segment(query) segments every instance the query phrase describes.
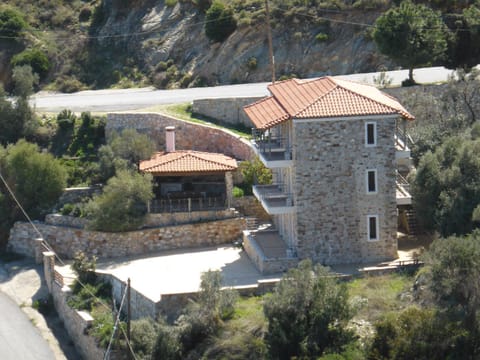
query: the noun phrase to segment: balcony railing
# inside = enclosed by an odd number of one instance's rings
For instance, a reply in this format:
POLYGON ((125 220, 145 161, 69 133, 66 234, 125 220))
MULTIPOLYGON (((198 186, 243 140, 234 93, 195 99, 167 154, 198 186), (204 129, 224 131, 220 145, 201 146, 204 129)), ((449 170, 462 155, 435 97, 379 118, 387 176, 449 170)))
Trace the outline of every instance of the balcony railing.
POLYGON ((257 185, 253 187, 254 194, 257 198, 262 204, 265 210, 271 215, 290 213, 295 211, 293 196, 293 194, 284 191, 284 188, 282 184, 272 184, 270 185, 257 185))
POLYGON ((410 185, 406 179, 401 175, 397 172, 396 179, 396 195, 397 205, 411 205, 412 201, 412 199, 410 191, 410 185))
POLYGON ((263 157, 265 162, 280 161, 288 161, 292 160, 292 148, 288 145, 287 138, 273 135, 256 129, 252 129, 252 142, 255 147, 257 151, 259 156, 263 157))
POLYGON ((227 208, 225 196, 206 196, 208 197, 186 198, 173 198, 175 199, 164 198, 152 200, 149 204, 148 212, 152 213, 162 213, 185 212, 199 211, 220 210, 227 208))

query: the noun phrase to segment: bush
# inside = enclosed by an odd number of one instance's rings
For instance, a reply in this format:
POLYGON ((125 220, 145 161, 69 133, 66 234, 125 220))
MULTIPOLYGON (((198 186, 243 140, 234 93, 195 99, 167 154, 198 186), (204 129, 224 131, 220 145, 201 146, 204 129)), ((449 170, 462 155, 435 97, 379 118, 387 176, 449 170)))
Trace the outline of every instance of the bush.
POLYGON ((233 186, 233 195, 235 198, 239 198, 244 196, 244 190, 240 188, 235 186, 234 188, 233 186))
POLYGON ((401 86, 404 87, 409 87, 417 85, 417 83, 415 81, 408 78, 406 79, 401 82, 401 86))
POLYGON ((77 92, 85 88, 85 86, 83 83, 73 76, 69 77, 70 76, 63 76, 58 78, 55 82, 55 84, 58 90, 65 93, 72 93, 77 92))
POLYGON ((135 230, 142 224, 147 211, 147 203, 153 198, 152 183, 152 178, 150 174, 144 175, 126 170, 117 171, 117 175, 110 179, 104 189, 102 194, 95 197, 87 203, 86 208, 87 217, 90 221, 88 227, 92 229, 102 231, 117 232, 135 230))
POLYGON ((92 15, 92 11, 90 7, 89 6, 85 6, 80 10, 79 15, 79 21, 81 22, 85 22, 89 21, 92 15))
POLYGON ((131 323, 131 344, 134 352, 139 359, 145 359, 150 358, 154 350, 156 343, 158 337, 159 325, 149 318, 142 318, 144 319, 134 320, 131 323))
POLYGON ((264 312, 268 322, 268 331, 265 337, 271 357, 277 359, 289 359, 293 357, 306 358, 314 358, 328 352, 339 352, 347 345, 354 341, 353 332, 345 327, 353 315, 348 300, 348 295, 346 284, 339 284, 326 269, 318 265, 313 267, 311 261, 307 260, 301 262, 297 268, 289 270, 277 285, 273 294, 265 299, 264 306, 264 312))
POLYGON ((329 38, 328 34, 322 33, 320 33, 315 36, 316 41, 321 42, 326 42, 329 38))
POLYGON ((15 38, 15 37, 19 36, 20 32, 26 28, 27 24, 22 13, 14 8, 7 7, 0 10, 0 36, 7 37, 15 38))
POLYGON ((255 57, 250 57, 247 62, 247 68, 252 71, 256 69, 257 69, 257 58, 255 57))
POLYGON ((50 68, 50 62, 46 54, 38 48, 32 49, 27 49, 16 55, 11 59, 11 63, 13 67, 18 66, 27 65, 31 66, 32 70, 36 73, 43 79, 47 74, 50 68))
POLYGON ((215 42, 222 42, 235 31, 236 27, 236 21, 233 15, 233 10, 230 8, 226 8, 220 1, 215 1, 211 6, 206 13, 205 28, 205 32, 207 37, 215 42))
POLYGON ((177 0, 165 0, 165 5, 168 7, 173 7, 177 4, 177 0))
POLYGON ((79 281, 84 284, 95 284, 97 278, 95 273, 96 267, 96 262, 97 258, 94 256, 90 258, 83 252, 79 251, 74 256, 74 260, 71 266, 72 270, 76 273, 79 281))
POLYGON ((58 113, 56 119, 58 125, 60 129, 64 131, 68 129, 72 129, 74 126, 75 122, 77 118, 75 114, 71 111, 67 109, 65 109, 58 113))
POLYGON ((212 4, 212 0, 194 0, 194 3, 198 9, 202 12, 206 12, 210 7, 212 4))
POLYGON ((475 358, 467 356, 468 352, 461 346, 462 338, 465 336, 455 323, 450 322, 434 310, 411 307, 398 314, 389 314, 382 320, 378 321, 375 325, 375 336, 368 352, 368 359, 394 359, 398 360, 421 359, 452 359, 475 358))

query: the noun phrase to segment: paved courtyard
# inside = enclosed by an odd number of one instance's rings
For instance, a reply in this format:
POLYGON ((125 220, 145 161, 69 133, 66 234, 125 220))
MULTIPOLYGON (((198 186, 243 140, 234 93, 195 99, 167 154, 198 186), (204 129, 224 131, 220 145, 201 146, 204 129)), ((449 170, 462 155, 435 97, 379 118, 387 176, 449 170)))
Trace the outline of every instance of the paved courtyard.
POLYGON ((130 277, 132 287, 154 301, 159 301, 161 294, 170 294, 195 292, 199 290, 201 274, 209 270, 217 270, 221 271, 225 286, 255 286, 259 280, 279 279, 283 274, 263 275, 257 270, 246 254, 241 248, 230 246, 220 246, 197 249, 184 249, 176 251, 169 251, 141 257, 118 258, 108 261, 98 261, 97 270, 113 274, 121 280, 126 281, 130 277))

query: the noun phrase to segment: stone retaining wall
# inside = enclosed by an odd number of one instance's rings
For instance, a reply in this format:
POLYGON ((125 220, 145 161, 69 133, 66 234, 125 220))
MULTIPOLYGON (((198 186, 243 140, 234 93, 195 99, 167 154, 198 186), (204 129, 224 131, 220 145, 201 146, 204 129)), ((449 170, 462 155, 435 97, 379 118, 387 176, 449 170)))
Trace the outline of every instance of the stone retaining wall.
MULTIPOLYGON (((163 213, 147 214, 142 228, 149 228, 194 223, 227 219, 238 217, 238 212, 234 209, 227 209, 223 210, 202 211, 169 213, 163 213)), ((81 229, 87 227, 88 219, 58 214, 48 214, 45 219, 45 224, 56 226, 77 228, 81 229)))
POLYGON ((209 117, 230 125, 239 125, 252 128, 253 124, 242 108, 264 97, 242 97, 240 98, 202 99, 193 101, 193 113, 209 117))
POLYGON ((165 149, 165 126, 175 126, 176 150, 192 150, 209 152, 222 153, 240 160, 252 159, 254 155, 253 149, 248 141, 227 130, 221 129, 200 124, 192 123, 154 113, 110 113, 107 115, 106 134, 107 140, 111 137, 113 132, 119 132, 127 128, 134 128, 139 132, 149 135, 156 143, 158 151, 165 149))
POLYGON ((44 266, 46 281, 54 302, 54 306, 66 329, 71 339, 74 340, 75 347, 80 354, 85 359, 103 359, 104 355, 104 350, 98 347, 94 338, 88 335, 87 331, 92 325, 93 319, 89 313, 75 310, 69 307, 67 303, 68 296, 71 294, 71 290, 68 286, 64 286, 56 281, 53 275, 55 270, 54 254, 47 251, 44 255, 44 266))
MULTIPOLYGON (((186 248, 191 248, 231 243, 241 239, 242 231, 245 227, 245 218, 235 218, 230 219, 174 226, 119 233, 111 233, 91 231, 73 228, 48 225, 43 223, 37 223, 36 226, 50 246, 63 258, 72 258, 76 252, 82 251, 89 255, 94 255, 104 258, 123 256, 149 254, 159 251, 186 248)), ((17 222, 11 230, 8 247, 12 251, 31 257, 35 257, 35 249, 34 240, 38 235, 29 223, 17 222)))
POLYGON ((245 197, 233 198, 232 205, 235 208, 243 215, 249 217, 254 217, 261 221, 268 222, 272 221, 271 217, 264 209, 260 202, 253 196, 243 196, 245 197))

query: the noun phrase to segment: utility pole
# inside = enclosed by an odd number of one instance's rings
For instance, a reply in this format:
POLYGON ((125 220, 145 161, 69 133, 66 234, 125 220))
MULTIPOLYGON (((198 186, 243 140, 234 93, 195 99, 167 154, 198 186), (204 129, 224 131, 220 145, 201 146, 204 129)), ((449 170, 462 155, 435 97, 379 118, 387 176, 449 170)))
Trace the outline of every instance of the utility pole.
MULTIPOLYGON (((131 282, 130 278, 128 278, 127 283, 127 335, 128 343, 131 344, 131 282)), ((129 353, 128 359, 132 359, 132 355, 130 350, 129 353)), ((130 349, 130 345, 129 348, 130 349)))
POLYGON ((272 76, 272 82, 274 85, 275 81, 275 62, 274 57, 272 40, 271 27, 270 18, 269 5, 268 0, 265 0, 265 5, 267 28, 267 33, 269 48, 269 52, 271 68, 272 76))

